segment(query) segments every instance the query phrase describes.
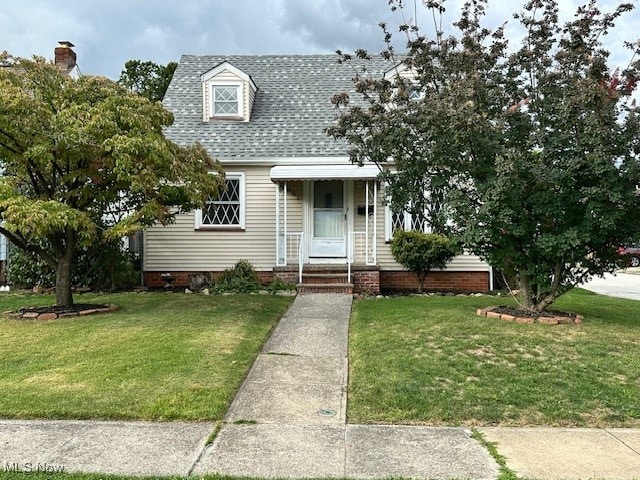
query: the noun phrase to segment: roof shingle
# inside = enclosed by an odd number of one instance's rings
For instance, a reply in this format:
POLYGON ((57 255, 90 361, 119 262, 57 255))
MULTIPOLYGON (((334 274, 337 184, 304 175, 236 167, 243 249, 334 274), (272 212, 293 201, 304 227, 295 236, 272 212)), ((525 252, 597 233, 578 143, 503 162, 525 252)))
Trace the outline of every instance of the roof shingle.
MULTIPOLYGON (((328 137, 325 131, 336 119, 337 113, 330 99, 336 94, 345 91, 353 95, 353 68, 345 64, 338 64, 336 55, 248 56, 203 56, 183 55, 168 89, 163 103, 175 116, 174 124, 166 130, 167 137, 180 144, 191 144, 198 140, 207 150, 212 157, 222 161, 238 159, 306 157, 334 157, 347 155, 346 144, 328 137), (201 75, 224 61, 228 62, 250 75, 258 88, 250 121, 244 122, 218 120, 203 122, 203 108, 201 75)), ((370 62, 368 67, 371 74, 380 75, 389 68, 389 64, 380 59, 370 62)))

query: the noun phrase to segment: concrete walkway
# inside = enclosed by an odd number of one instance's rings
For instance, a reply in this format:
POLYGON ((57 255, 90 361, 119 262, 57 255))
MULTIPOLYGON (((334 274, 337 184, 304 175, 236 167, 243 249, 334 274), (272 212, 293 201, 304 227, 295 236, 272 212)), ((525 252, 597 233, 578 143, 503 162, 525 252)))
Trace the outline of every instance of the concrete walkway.
POLYGON ((238 476, 311 478, 328 477, 379 478, 391 477, 492 479, 498 475, 498 466, 484 448, 471 438, 467 430, 454 428, 424 428, 400 426, 378 426, 346 425, 347 382, 348 376, 348 327, 352 299, 349 295, 327 294, 310 294, 299 296, 281 321, 261 353, 228 412, 227 422, 212 445, 204 453, 193 472, 198 475, 213 473, 238 476))
MULTIPOLYGON (((377 478, 400 477, 424 479, 496 479, 499 467, 486 449, 463 428, 346 424, 348 364, 348 325, 352 297, 344 295, 311 294, 298 296, 264 347, 228 412, 225 424, 211 445, 206 444, 215 426, 211 423, 178 423, 67 421, 0 421, 0 471, 75 471, 131 475, 201 475, 213 473, 238 476, 296 478, 325 477, 377 478)), ((480 428, 486 439, 496 444, 498 451, 518 476, 539 479, 640 479, 640 429, 480 428)))

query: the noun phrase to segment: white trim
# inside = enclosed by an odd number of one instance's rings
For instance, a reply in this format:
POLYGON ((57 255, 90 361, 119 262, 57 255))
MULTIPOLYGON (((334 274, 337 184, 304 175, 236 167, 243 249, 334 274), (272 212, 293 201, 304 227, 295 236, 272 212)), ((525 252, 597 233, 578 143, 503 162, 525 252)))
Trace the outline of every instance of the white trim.
POLYGON ((225 179, 235 179, 239 181, 240 212, 239 216, 240 223, 232 225, 222 225, 202 224, 202 209, 196 209, 195 214, 195 230, 245 230, 246 190, 246 177, 244 172, 225 172, 225 179))
POLYGON ((249 83, 255 92, 256 89, 257 91, 257 87, 250 76, 246 73, 238 68, 234 66, 229 62, 225 61, 208 71, 202 74, 201 77, 202 82, 207 82, 209 81, 224 71, 228 71, 242 80, 249 83))
POLYGON ((209 117, 212 119, 232 119, 236 118, 246 120, 244 112, 244 99, 243 82, 227 81, 212 81, 208 83, 209 93, 209 117), (236 88, 237 104, 237 115, 223 115, 215 114, 215 107, 214 92, 216 88, 236 88))
POLYGON ((347 180, 351 179, 362 180, 370 180, 377 179, 380 171, 376 165, 368 165, 360 166, 352 164, 346 165, 330 165, 320 167, 316 165, 274 166, 270 172, 270 177, 271 181, 293 180, 347 180))

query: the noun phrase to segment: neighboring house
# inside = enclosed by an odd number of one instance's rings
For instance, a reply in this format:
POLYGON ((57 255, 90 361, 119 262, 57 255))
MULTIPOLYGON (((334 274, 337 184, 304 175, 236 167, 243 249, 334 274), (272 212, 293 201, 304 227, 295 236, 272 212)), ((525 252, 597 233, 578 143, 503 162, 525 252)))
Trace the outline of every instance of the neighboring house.
MULTIPOLYGON (((166 132, 168 138, 182 145, 200 142, 226 171, 226 191, 199 210, 178 216, 174 225, 149 227, 145 232, 143 262, 146 284, 153 287, 164 285, 161 274, 172 274, 174 285, 186 285, 190 275, 199 272, 219 273, 241 259, 249 259, 266 282, 275 275, 291 282, 299 282, 300 272, 307 292, 321 287, 308 286, 310 282, 330 284, 328 291, 349 291, 352 283, 356 291, 407 290, 417 286, 415 276, 394 261, 388 244, 395 229, 416 227, 410 216, 393 214, 383 205, 384 189, 377 179, 379 171, 375 165, 357 166, 349 162, 346 145, 327 136, 325 130, 335 121, 337 113, 331 101, 334 94, 347 91, 354 97, 351 66, 338 64, 336 55, 274 56, 182 56, 163 103, 174 114, 175 122, 166 132)), ((491 288, 492 274, 490 267, 476 256, 465 254, 454 259, 443 272, 434 272, 428 276, 426 288, 435 290, 486 291, 491 288)), ((372 63, 370 73, 384 76, 390 64, 381 61, 372 63)))

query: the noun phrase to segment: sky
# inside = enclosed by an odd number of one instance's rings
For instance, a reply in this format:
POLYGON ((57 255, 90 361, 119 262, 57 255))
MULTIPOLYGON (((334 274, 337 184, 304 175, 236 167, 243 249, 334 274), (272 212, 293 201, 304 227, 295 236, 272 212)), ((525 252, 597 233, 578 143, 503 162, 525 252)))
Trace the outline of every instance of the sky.
MULTIPOLYGON (((4 0, 0 12, 0 51, 5 50, 16 56, 29 57, 33 54, 51 58, 58 41, 69 41, 74 44, 80 70, 84 75, 102 75, 117 80, 127 60, 135 59, 163 64, 178 60, 182 54, 300 54, 333 53, 337 49, 352 51, 357 48, 365 48, 372 52, 379 52, 384 48, 379 22, 385 21, 394 33, 403 21, 401 14, 391 12, 387 0, 4 0)), ((612 61, 624 68, 629 58, 621 46, 623 40, 634 41, 640 37, 640 10, 635 10, 620 21, 607 42, 613 54, 612 61)), ((523 0, 489 0, 487 25, 494 28, 506 21, 509 38, 517 45, 522 36, 510 14, 521 5, 523 0)), ((421 0, 416 0, 418 5, 416 16, 412 0, 405 16, 427 30, 433 30, 433 22, 427 15, 421 0)), ((582 0, 558 0, 561 17, 569 20, 582 0)), ((446 0, 447 12, 444 24, 449 25, 457 16, 462 0, 446 0)), ((597 0, 601 10, 610 11, 617 2, 613 0, 597 0)), ((397 47, 402 48, 402 34, 396 32, 397 47)), ((636 5, 640 0, 626 0, 636 5)))

